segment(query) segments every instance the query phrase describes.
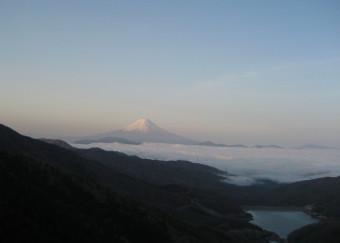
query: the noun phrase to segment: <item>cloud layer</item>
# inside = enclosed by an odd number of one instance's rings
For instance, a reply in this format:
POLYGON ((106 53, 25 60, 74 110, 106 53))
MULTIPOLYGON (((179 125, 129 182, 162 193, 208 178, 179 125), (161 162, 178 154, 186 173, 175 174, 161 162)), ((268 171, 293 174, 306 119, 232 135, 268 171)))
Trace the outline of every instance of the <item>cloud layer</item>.
POLYGON ((329 176, 340 176, 340 150, 332 149, 325 150, 319 149, 287 149, 265 148, 224 148, 188 145, 179 145, 146 143, 139 145, 127 145, 116 143, 106 144, 100 143, 84 145, 73 144, 74 147, 83 148, 98 147, 110 151, 117 151, 125 153, 129 155, 135 155, 143 158, 165 160, 186 160, 212 166, 234 175, 226 177, 226 181, 240 185, 246 185, 251 184, 258 180, 267 179, 280 182, 291 182, 329 176))

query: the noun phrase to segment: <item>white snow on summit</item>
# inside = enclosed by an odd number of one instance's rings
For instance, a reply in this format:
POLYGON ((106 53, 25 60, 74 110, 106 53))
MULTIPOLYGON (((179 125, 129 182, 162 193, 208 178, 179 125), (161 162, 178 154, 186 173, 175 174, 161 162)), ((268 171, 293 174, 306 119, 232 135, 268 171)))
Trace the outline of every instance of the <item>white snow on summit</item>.
POLYGON ((152 130, 163 130, 151 121, 148 119, 140 119, 135 122, 131 124, 124 127, 123 128, 122 130, 125 131, 133 131, 148 132, 152 130))
POLYGON ((89 136, 82 139, 92 139, 97 140, 99 139, 112 137, 119 138, 127 139, 127 140, 139 143, 149 142, 150 143, 158 143, 181 144, 192 144, 197 143, 196 141, 183 137, 167 131, 161 128, 154 123, 148 119, 140 119, 126 126, 121 129, 113 131, 107 133, 99 134, 93 136, 89 136))

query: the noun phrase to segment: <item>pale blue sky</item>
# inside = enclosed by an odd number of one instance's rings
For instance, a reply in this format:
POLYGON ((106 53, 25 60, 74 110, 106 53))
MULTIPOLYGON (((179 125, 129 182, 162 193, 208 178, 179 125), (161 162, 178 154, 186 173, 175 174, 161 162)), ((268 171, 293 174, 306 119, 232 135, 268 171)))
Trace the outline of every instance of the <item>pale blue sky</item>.
POLYGON ((0 0, 0 122, 31 136, 74 135, 85 135, 113 130, 140 118, 148 118, 167 130, 196 139, 228 143, 297 145, 307 143, 316 143, 340 146, 340 0, 311 0, 289 1, 267 0, 203 1, 199 0, 107 1, 30 1, 0 0))

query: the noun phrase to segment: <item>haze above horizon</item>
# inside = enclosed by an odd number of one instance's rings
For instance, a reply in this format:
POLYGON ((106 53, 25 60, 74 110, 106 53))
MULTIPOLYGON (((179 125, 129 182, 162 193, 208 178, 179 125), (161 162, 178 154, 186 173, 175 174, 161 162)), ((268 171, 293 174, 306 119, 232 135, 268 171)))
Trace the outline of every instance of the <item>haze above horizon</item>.
POLYGON ((0 1, 1 54, 0 63, 0 122, 32 137, 63 135, 82 136, 115 130, 142 117, 146 117, 168 131, 196 140, 208 140, 229 144, 275 144, 284 145, 321 144, 340 147, 340 2, 335 0, 272 1, 268 0, 250 1, 192 1, 34 1, 0 1))

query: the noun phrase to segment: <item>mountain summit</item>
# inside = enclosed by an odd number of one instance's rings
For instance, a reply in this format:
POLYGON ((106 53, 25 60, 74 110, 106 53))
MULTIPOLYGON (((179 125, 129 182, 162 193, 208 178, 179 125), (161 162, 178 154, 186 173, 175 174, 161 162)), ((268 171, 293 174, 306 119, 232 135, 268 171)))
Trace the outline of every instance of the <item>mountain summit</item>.
POLYGON ((154 123, 148 119, 140 119, 124 127, 121 129, 102 134, 91 136, 85 138, 88 139, 99 140, 104 138, 107 139, 111 137, 115 138, 119 138, 126 139, 138 143, 148 142, 153 143, 159 143, 182 144, 193 144, 198 143, 193 140, 183 137, 167 131, 161 128, 154 123))
POLYGON ((149 132, 155 130, 163 130, 151 121, 148 119, 140 119, 135 122, 131 124, 124 127, 123 128, 122 130, 125 131, 130 131, 128 132, 134 131, 145 132, 149 132))

